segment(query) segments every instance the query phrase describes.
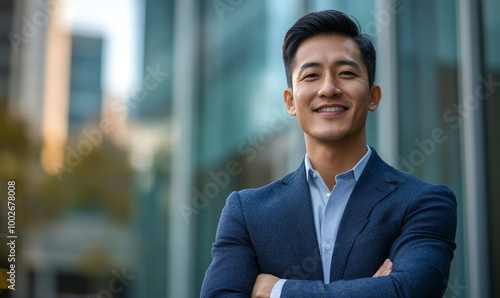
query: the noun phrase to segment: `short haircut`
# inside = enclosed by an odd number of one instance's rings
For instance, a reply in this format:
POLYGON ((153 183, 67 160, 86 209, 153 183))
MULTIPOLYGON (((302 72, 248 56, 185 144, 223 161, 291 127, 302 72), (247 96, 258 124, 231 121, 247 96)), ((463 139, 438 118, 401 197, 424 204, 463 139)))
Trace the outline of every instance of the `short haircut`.
POLYGON ((317 35, 328 34, 337 34, 350 37, 356 42, 360 49, 361 53, 361 57, 368 71, 369 87, 373 85, 375 79, 376 57, 376 51, 370 37, 365 34, 361 34, 359 27, 355 21, 342 12, 334 10, 325 10, 323 11, 309 13, 300 18, 287 32, 284 39, 283 48, 283 57, 288 87, 292 87, 292 71, 293 71, 296 53, 300 45, 307 39, 317 35))

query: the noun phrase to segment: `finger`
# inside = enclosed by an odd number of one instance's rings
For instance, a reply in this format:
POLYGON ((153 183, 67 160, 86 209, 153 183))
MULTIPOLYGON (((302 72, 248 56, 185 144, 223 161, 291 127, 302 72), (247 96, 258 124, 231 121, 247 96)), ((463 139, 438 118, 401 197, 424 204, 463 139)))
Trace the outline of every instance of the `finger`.
POLYGON ((259 280, 260 282, 261 276, 264 274, 259 274, 257 277, 252 290, 251 298, 256 298, 257 296, 258 286, 259 280))
POLYGON ((393 264, 389 259, 386 265, 385 265, 381 274, 381 276, 386 276, 390 274, 392 272, 393 264))
POLYGON ((379 269, 378 268, 377 272, 372 276, 375 277, 383 276, 384 273, 387 269, 388 264, 389 266, 388 261, 388 259, 386 259, 379 269))
POLYGON ((386 276, 389 275, 392 271, 393 265, 392 261, 389 260, 391 259, 386 259, 379 269, 378 270, 373 276, 374 277, 386 276))

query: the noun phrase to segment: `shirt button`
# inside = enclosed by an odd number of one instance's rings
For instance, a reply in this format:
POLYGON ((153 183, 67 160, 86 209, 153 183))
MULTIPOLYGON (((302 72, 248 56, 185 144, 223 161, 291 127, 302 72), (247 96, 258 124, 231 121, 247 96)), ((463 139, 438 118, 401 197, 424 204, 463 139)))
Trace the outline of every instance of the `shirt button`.
POLYGON ((325 249, 330 250, 331 249, 331 245, 330 244, 326 244, 325 247, 325 249))
POLYGON ((326 193, 326 196, 329 197, 330 197, 331 193, 326 193))

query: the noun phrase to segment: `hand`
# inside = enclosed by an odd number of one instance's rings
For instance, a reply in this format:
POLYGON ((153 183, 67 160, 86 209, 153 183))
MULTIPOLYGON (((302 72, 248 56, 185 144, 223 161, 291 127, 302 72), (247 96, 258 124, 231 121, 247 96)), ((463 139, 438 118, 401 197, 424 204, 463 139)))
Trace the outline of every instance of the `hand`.
MULTIPOLYGON (((266 298, 270 297, 271 291, 275 284, 279 281, 278 277, 268 274, 259 274, 256 279, 252 292, 252 298, 266 298)), ((393 264, 390 259, 386 259, 379 269, 373 276, 374 277, 388 276, 392 272, 393 264)))
POLYGON ((259 274, 257 277, 253 288, 251 297, 254 298, 266 298, 270 297, 272 289, 274 286, 279 280, 279 278, 275 276, 268 274, 259 274))
POLYGON ((374 277, 388 276, 392 271, 393 265, 392 261, 390 259, 386 259, 379 269, 378 270, 373 276, 374 277))

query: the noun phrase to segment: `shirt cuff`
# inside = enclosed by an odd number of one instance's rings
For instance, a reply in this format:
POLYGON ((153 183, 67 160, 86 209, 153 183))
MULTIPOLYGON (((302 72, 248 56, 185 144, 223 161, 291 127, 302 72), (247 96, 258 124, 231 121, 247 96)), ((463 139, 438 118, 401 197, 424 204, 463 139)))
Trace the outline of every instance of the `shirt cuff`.
POLYGON ((284 283, 288 280, 284 279, 280 279, 273 287, 270 296, 270 298, 280 298, 281 296, 282 289, 284 285, 284 283))

